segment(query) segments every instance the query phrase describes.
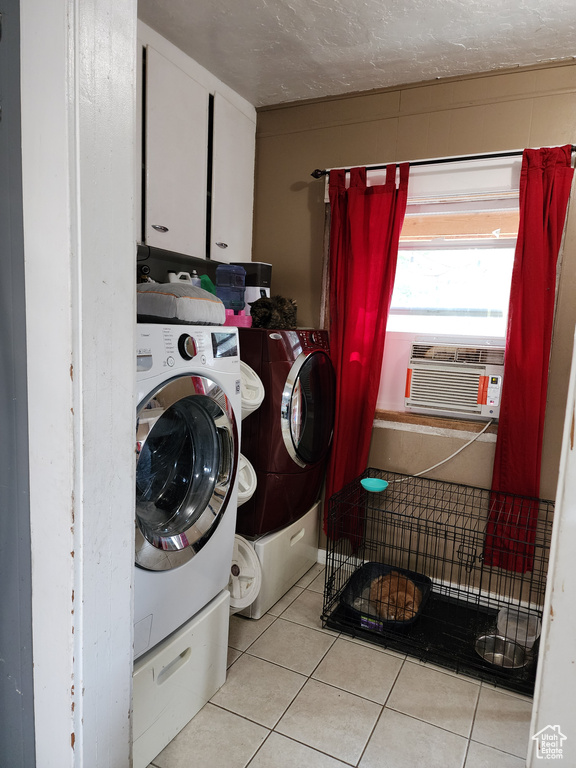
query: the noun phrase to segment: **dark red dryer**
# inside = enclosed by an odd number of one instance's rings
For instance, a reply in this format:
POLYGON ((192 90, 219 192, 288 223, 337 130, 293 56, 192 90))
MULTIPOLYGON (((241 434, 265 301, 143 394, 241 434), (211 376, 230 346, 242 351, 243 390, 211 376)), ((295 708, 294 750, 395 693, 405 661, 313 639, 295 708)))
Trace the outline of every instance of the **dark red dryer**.
POLYGON ((236 530, 241 535, 255 537, 280 529, 303 516, 319 498, 333 432, 335 397, 335 374, 329 355, 328 333, 321 330, 299 330, 295 331, 239 328, 240 358, 257 373, 263 383, 265 395, 262 405, 242 422, 241 452, 250 461, 257 475, 257 487, 253 497, 239 508, 236 530))

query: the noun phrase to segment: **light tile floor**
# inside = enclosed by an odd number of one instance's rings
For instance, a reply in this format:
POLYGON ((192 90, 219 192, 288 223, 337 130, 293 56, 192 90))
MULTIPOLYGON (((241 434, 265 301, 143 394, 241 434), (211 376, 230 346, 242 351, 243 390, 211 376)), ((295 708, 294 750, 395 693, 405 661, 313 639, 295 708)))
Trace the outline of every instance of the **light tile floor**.
POLYGON ((323 567, 316 564, 260 621, 231 616, 229 643, 229 668, 226 684, 150 765, 156 768, 340 768, 350 765, 359 768, 523 768, 529 739, 531 700, 322 628, 320 620, 324 584, 323 567))

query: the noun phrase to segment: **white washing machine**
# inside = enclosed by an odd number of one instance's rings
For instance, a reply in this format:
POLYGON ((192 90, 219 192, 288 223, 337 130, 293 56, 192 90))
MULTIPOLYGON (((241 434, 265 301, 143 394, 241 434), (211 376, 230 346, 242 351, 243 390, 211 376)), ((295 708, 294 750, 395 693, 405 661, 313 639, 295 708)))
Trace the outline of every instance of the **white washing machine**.
POLYGON ((241 413, 241 383, 238 332, 236 327, 147 324, 137 324, 137 416, 135 622, 134 654, 137 658, 157 645, 210 603, 228 584, 233 550, 237 505, 237 472, 239 456, 241 413))

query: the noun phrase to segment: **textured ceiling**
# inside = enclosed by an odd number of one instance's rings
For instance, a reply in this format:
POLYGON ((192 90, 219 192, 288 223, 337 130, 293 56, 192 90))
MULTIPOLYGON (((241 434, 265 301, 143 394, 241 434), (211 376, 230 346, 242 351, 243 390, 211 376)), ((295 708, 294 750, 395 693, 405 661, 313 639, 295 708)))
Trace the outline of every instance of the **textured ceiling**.
POLYGON ((576 0, 139 0, 139 17, 256 106, 321 97, 509 67, 529 65, 576 56, 576 0))

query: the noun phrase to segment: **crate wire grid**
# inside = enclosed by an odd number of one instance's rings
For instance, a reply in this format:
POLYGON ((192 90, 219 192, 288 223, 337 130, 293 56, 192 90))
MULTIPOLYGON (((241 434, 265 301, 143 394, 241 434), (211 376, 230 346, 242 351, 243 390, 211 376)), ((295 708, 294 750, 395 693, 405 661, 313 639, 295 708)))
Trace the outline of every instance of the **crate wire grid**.
POLYGON ((553 502, 498 493, 499 502, 504 497, 513 502, 517 510, 524 504, 538 507, 532 567, 526 574, 484 564, 484 554, 487 523, 494 497, 491 490, 370 468, 329 500, 324 602, 322 618, 324 626, 380 644, 522 693, 533 693, 537 646, 527 653, 527 664, 519 669, 502 668, 486 662, 474 651, 474 641, 481 634, 496 634, 497 612, 503 608, 521 611, 540 620, 544 601, 554 507, 553 502), (403 633, 360 626, 357 620, 343 609, 342 594, 353 575, 363 564, 375 562, 421 574, 432 579, 432 597, 419 620, 409 632, 403 633), (388 487, 381 493, 366 492, 359 482, 364 477, 375 477, 388 481, 388 487))

